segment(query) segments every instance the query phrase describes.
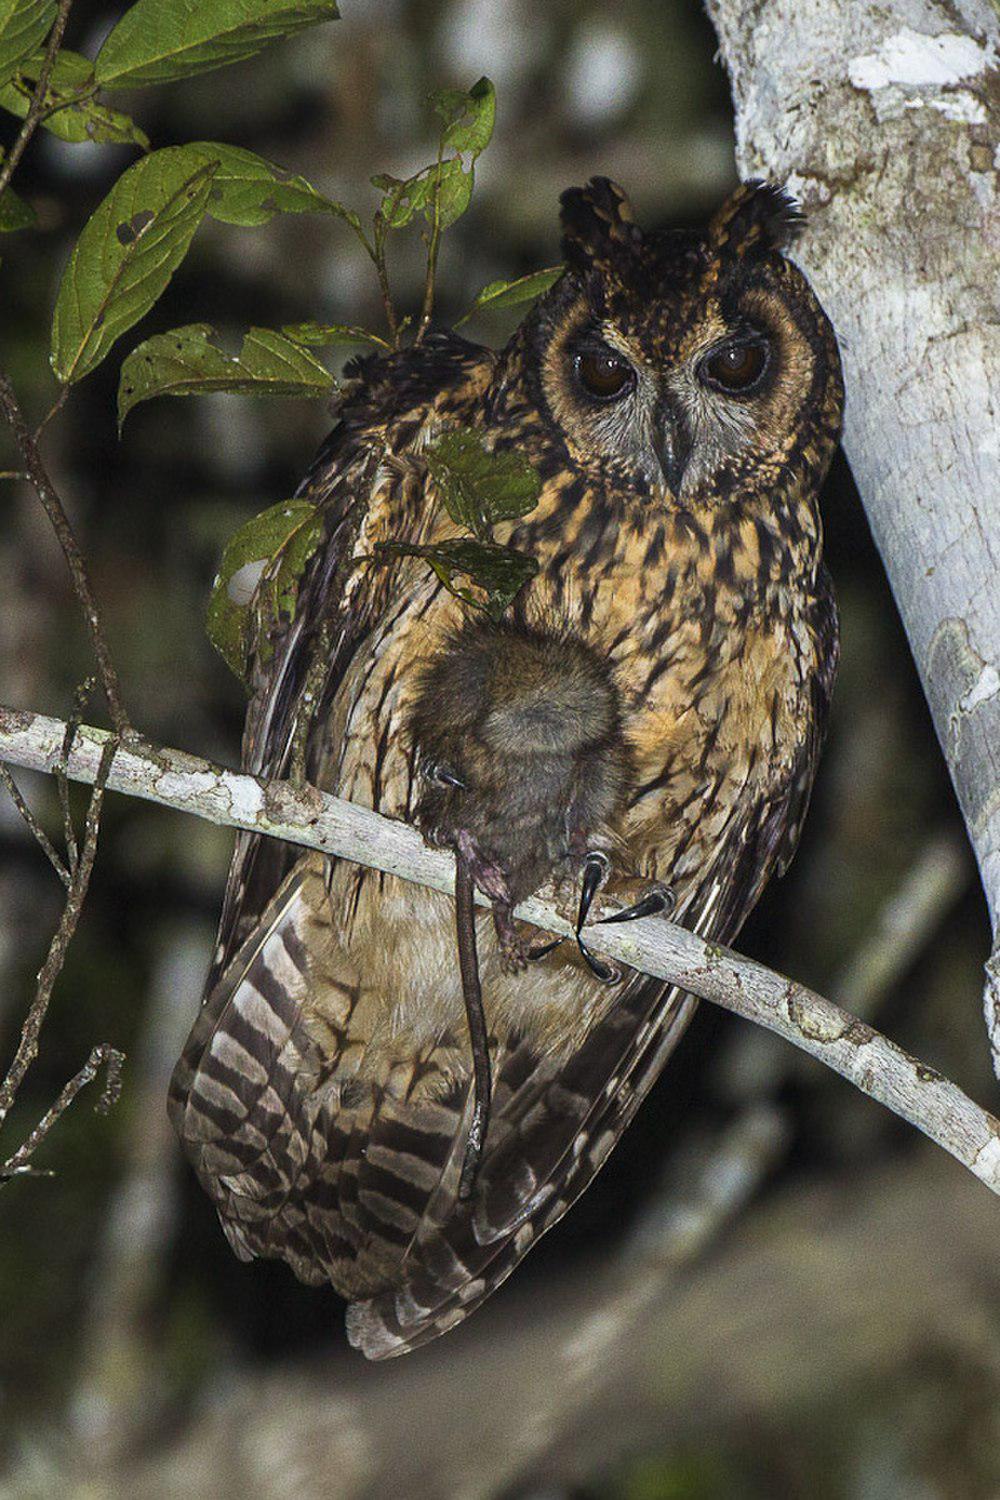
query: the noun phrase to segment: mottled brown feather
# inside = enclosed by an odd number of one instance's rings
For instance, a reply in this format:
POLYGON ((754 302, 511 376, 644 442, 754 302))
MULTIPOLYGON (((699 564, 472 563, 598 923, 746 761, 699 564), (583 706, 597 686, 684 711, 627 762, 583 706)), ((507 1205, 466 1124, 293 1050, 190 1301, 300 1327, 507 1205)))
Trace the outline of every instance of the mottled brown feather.
MULTIPOLYGON (((787 201, 770 189, 746 188, 718 214, 707 236, 642 234, 620 189, 601 179, 564 200, 569 270, 498 355, 444 334, 404 353, 362 361, 340 401, 335 427, 300 489, 323 510, 327 537, 306 568, 294 616, 276 629, 272 657, 257 665, 244 742, 245 767, 264 776, 285 774, 313 657, 324 663, 305 759, 311 781, 389 816, 412 820, 423 799, 420 735, 437 756, 449 748, 420 715, 430 667, 468 627, 465 611, 416 558, 372 561, 380 540, 423 542, 455 536, 421 452, 447 426, 472 425, 493 448, 526 454, 543 480, 538 507, 496 534, 537 556, 540 571, 511 613, 512 638, 570 640, 608 672, 625 772, 610 815, 615 892, 655 879, 674 888, 678 920, 717 940, 732 940, 772 872, 785 869, 799 836, 823 737, 837 659, 836 611, 824 568, 817 494, 839 431, 842 394, 834 335, 804 279, 778 249, 793 227, 787 201), (731 419, 731 438, 691 452, 685 489, 675 490, 610 440, 574 385, 572 352, 581 337, 608 337, 641 374, 698 417, 697 360, 739 320, 767 328, 773 354, 765 390, 731 419)), ((598 984, 568 944, 526 972, 506 973, 486 914, 477 929, 495 1083, 492 1120, 473 1197, 458 1200, 471 1071, 449 898, 374 872, 241 834, 237 844, 207 997, 172 1082, 170 1108, 176 1128, 238 1254, 280 1256, 308 1283, 330 1282, 349 1298, 348 1335, 370 1358, 398 1354, 446 1331, 489 1295, 594 1178, 682 1034, 694 1002, 634 973, 616 990, 598 984)), ((556 875, 554 845, 522 867, 556 875)), ((571 675, 572 646, 553 671, 571 675)))

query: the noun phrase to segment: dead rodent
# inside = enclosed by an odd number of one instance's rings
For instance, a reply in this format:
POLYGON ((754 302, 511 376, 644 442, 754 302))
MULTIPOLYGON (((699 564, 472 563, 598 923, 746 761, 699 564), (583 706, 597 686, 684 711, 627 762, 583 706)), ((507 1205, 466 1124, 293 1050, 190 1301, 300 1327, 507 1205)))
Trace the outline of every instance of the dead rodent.
POLYGON ((411 727, 421 758, 422 782, 416 813, 417 824, 431 841, 450 846, 467 858, 476 884, 492 899, 499 935, 509 963, 518 966, 517 944, 512 947, 511 908, 571 860, 579 860, 592 846, 605 844, 631 780, 630 759, 623 739, 617 691, 606 664, 588 646, 565 634, 535 630, 517 623, 469 622, 425 668, 411 727))
POLYGON ((514 924, 513 907, 564 866, 610 838, 610 826, 623 801, 630 778, 629 758, 622 734, 617 692, 607 667, 591 649, 567 635, 533 630, 523 625, 474 622, 462 628, 425 669, 410 727, 420 755, 421 785, 415 819, 429 840, 456 849, 456 938, 473 1065, 473 1108, 461 1172, 459 1197, 470 1197, 486 1145, 492 1088, 488 1032, 482 1001, 473 904, 476 886, 490 898, 503 967, 511 972, 525 967, 530 953, 514 924))

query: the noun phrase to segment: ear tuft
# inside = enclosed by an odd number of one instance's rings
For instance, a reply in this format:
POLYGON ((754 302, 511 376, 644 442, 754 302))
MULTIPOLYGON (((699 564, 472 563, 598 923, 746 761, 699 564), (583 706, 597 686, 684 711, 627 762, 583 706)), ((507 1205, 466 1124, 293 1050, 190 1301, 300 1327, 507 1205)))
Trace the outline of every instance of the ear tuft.
POLYGON ((759 180, 750 180, 735 191, 712 219, 709 228, 709 239, 714 249, 739 257, 763 254, 786 247, 796 236, 804 222, 804 217, 796 201, 784 188, 759 180))
POLYGON ((587 271, 596 266, 611 265, 635 249, 642 239, 642 233, 636 224, 631 204, 622 189, 607 178, 594 177, 586 187, 569 189, 561 195, 563 237, 562 248, 564 258, 573 269, 587 271))

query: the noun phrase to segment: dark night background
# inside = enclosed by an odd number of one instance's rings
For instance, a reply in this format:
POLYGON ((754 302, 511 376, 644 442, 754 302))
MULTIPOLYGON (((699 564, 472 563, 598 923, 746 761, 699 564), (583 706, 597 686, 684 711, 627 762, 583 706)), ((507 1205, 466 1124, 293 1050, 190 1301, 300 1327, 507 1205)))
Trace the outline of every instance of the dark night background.
MULTIPOLYGON (((41 1053, 4 1131, 11 1151, 98 1040, 128 1053, 122 1103, 104 1119, 85 1093, 46 1143, 38 1162, 56 1174, 0 1187, 0 1451, 14 1494, 84 1493, 68 1475, 91 1445, 142 1446, 161 1422, 174 1432, 246 1373, 321 1354, 349 1362, 337 1297, 300 1286, 283 1265, 237 1263, 164 1124, 164 1079, 195 1013, 227 867, 231 835, 202 822, 111 795, 90 899, 47 1021, 41 1053)), ((711 28, 694 0, 529 6, 525 0, 345 0, 344 16, 225 71, 116 98, 159 146, 206 138, 248 146, 364 211, 374 205, 371 172, 407 174, 433 155, 427 91, 489 74, 499 90, 498 132, 479 165, 473 207, 443 242, 437 314, 443 323, 459 314, 483 284, 556 261, 558 192, 599 171, 623 182, 647 226, 700 221, 734 183, 731 107, 711 28)), ((45 451, 87 555, 133 721, 152 739, 235 764, 242 718, 241 690, 204 636, 204 608, 223 542, 247 517, 291 493, 328 424, 322 403, 217 397, 150 402, 116 435, 114 400, 120 357, 150 332, 201 320, 230 332, 312 318, 382 326, 375 278, 349 233, 332 219, 290 215, 253 230, 206 223, 158 307, 75 392, 46 435, 45 451)), ((987 1105, 994 1095, 978 1008, 987 934, 982 896, 962 843, 958 814, 899 622, 846 463, 838 458, 825 491, 828 554, 843 614, 843 662, 828 747, 801 850, 790 874, 769 891, 738 943, 742 950, 850 1004, 844 974, 909 876, 926 865, 946 893, 885 981, 872 982, 868 1015, 987 1105)), ((941 1285, 923 1267, 921 1237, 962 1236, 963 1225, 931 1214, 898 1269, 926 1314, 926 1335, 894 1343, 862 1296, 842 1311, 856 1357, 834 1390, 783 1378, 774 1351, 758 1350, 767 1390, 735 1380, 727 1415, 708 1423, 676 1410, 662 1451, 609 1455, 574 1493, 597 1497, 996 1497, 1000 1491, 995 1425, 998 1367, 995 1282, 941 1285)), ((754 1099, 773 1100, 788 1123, 790 1145, 754 1201, 755 1225, 780 1236, 782 1215, 818 1185, 853 1212, 870 1212, 875 1255, 887 1209, 870 1185, 891 1171, 903 1185, 962 1170, 842 1080, 705 1005, 606 1172, 506 1288, 541 1297, 587 1253, 609 1258, 667 1164, 682 1165, 754 1099)), ((69 145, 39 133, 14 183, 39 211, 40 229, 4 238, 0 283, 0 356, 31 415, 41 417, 57 391, 48 367, 48 327, 58 278, 75 235, 133 153, 114 146, 69 145)), ((91 662, 63 563, 35 497, 23 486, 0 483, 0 699, 62 717, 91 662)), ((0 1053, 9 1058, 60 906, 60 886, 7 803, 0 807, 0 1053)), ((73 10, 67 44, 92 53, 120 8, 80 3, 73 10)), ((390 253, 399 303, 415 311, 423 268, 415 235, 390 253)), ((502 343, 518 310, 471 324, 471 336, 502 343)), ((24 778, 35 805, 57 826, 52 788, 24 778)), ((16 122, 0 116, 0 143, 10 144, 16 122)), ((794 1317, 801 1285, 774 1318, 794 1317)), ((449 1338, 475 1340, 476 1319, 449 1338)), ((0 470, 12 458, 0 433, 0 470)), ((739 1243, 739 1220, 722 1237, 739 1243)))

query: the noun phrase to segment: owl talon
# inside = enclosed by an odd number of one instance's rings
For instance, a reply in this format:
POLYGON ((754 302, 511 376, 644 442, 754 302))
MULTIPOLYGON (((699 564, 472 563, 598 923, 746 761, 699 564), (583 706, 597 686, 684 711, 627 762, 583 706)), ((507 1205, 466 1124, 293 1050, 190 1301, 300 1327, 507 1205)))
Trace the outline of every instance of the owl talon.
POLYGON ((577 939, 578 947, 581 954, 594 976, 603 983, 610 985, 617 985, 622 980, 622 972, 616 965, 606 962, 596 957, 578 934, 577 939))
POLYGON ((538 961, 546 956, 550 953, 565 940, 561 937, 557 937, 544 944, 538 945, 528 949, 526 956, 529 962, 534 962, 538 961))
POLYGON ((595 850, 588 853, 585 859, 576 926, 577 937, 584 925, 597 892, 611 870, 611 860, 601 851, 595 850))
POLYGON ((635 903, 619 911, 599 919, 594 925, 599 925, 625 922, 653 915, 670 915, 676 906, 676 898, 672 888, 657 884, 635 903))
POLYGON ((581 933, 596 894, 611 869, 611 860, 601 850, 592 850, 585 858, 576 928, 576 940, 581 955, 594 975, 603 983, 616 984, 621 980, 621 972, 614 966, 596 958, 583 941, 581 933))
POLYGON ((438 784, 463 790, 467 789, 467 783, 460 779, 446 764, 430 761, 423 766, 424 775, 427 779, 438 784))

